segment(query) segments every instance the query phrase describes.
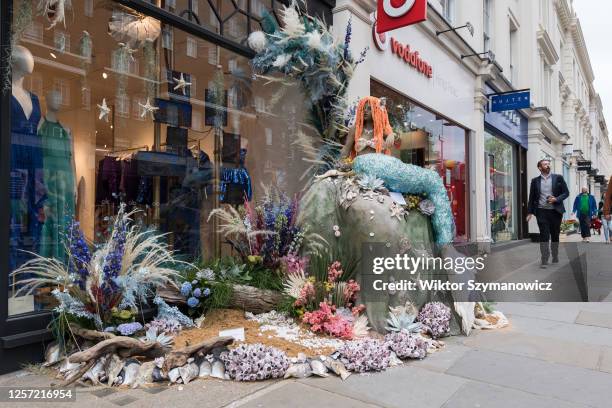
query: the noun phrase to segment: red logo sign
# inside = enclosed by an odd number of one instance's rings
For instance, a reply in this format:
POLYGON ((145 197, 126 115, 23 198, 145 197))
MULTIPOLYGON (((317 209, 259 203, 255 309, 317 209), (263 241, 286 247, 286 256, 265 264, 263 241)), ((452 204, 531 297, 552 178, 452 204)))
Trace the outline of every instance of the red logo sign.
POLYGON ((421 22, 426 20, 427 16, 427 0, 378 0, 377 19, 377 33, 382 33, 421 22))

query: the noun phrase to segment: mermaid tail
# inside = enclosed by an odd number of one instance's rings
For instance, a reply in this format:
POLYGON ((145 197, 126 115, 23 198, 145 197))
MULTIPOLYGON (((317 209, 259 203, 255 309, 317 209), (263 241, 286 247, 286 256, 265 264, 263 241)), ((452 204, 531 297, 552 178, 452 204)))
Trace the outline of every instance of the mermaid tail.
POLYGON ((435 211, 431 218, 436 243, 442 245, 449 244, 453 241, 454 233, 454 221, 447 193, 441 178, 436 172, 413 165, 404 163, 400 160, 392 156, 374 153, 357 156, 353 162, 353 169, 358 174, 364 174, 382 179, 389 190, 409 194, 421 194, 426 193, 435 206, 435 211))

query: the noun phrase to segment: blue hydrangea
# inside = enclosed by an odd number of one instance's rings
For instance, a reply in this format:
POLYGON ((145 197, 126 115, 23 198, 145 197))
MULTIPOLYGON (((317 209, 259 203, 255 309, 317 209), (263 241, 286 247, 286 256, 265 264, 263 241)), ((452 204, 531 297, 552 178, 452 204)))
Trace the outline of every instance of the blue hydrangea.
POLYGON ((193 296, 196 298, 199 298, 202 294, 202 292, 200 288, 196 288, 193 292, 193 296))
POLYGON ((207 297, 210 295, 211 291, 209 288, 205 288, 205 290, 203 292, 204 296, 207 297))
POLYGON ((184 282, 181 286, 180 292, 182 296, 187 297, 191 293, 192 289, 192 284, 189 282, 184 282))
POLYGON ((199 300, 198 299, 194 297, 190 297, 187 301, 187 305, 191 308, 195 308, 199 304, 199 300))
POLYGON ((129 323, 124 323, 117 326, 116 329, 121 335, 126 336, 130 336, 142 329, 144 327, 138 322, 133 322, 129 323))

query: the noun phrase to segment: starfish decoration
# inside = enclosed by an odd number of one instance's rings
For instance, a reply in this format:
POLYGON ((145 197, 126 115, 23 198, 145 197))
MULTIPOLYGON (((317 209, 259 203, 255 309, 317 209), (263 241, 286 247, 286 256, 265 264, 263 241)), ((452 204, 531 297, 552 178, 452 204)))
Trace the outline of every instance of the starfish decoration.
POLYGON ((172 89, 175 91, 181 88, 183 95, 186 95, 186 87, 193 85, 191 84, 193 83, 189 82, 186 81, 183 73, 181 73, 179 78, 173 78, 174 82, 176 82, 176 86, 172 89))
POLYGON ((135 61, 134 55, 133 54, 138 50, 134 49, 131 49, 127 44, 123 43, 119 43, 119 47, 120 46, 126 49, 126 51, 128 54, 131 60, 131 61, 135 61))
POLYGON ((405 211, 404 210, 401 206, 399 206, 394 202, 390 208, 391 216, 392 218, 395 217, 400 221, 401 221, 403 216, 404 216, 405 211))
POLYGON ((105 98, 103 98, 102 105, 98 104, 97 105, 97 106, 99 110, 99 120, 100 120, 104 119, 107 123, 109 121, 108 116, 110 114, 111 110, 108 106, 105 98))
POLYGON ((150 100, 150 98, 147 98, 146 104, 138 103, 141 108, 143 108, 142 112, 140 116, 142 118, 144 118, 148 112, 153 120, 155 111, 159 110, 159 107, 157 107, 153 105, 151 105, 150 100))

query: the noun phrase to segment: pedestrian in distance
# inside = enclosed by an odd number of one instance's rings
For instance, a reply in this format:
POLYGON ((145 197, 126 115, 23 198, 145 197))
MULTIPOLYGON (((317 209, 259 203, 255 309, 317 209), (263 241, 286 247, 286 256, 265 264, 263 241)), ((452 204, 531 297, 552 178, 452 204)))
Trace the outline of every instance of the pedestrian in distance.
POLYGON ((602 221, 604 232, 604 238, 606 243, 612 243, 612 177, 611 177, 604 200, 604 204, 602 210, 603 214, 602 221))
POLYGON ((597 214, 597 204, 594 196, 589 193, 589 189, 587 187, 583 187, 580 195, 575 198, 573 208, 573 212, 579 220, 581 234, 583 241, 587 243, 590 242, 591 232, 591 224, 592 220, 597 214))
POLYGON ((550 160, 544 159, 538 162, 537 166, 540 172, 540 176, 536 177, 531 180, 530 191, 528 201, 528 214, 527 219, 528 223, 534 216, 536 218, 540 232, 539 236, 541 257, 541 268, 546 268, 552 252, 552 263, 559 263, 559 241, 562 218, 565 211, 564 201, 569 197, 569 191, 566 183, 562 175, 552 173, 550 165, 550 160))

